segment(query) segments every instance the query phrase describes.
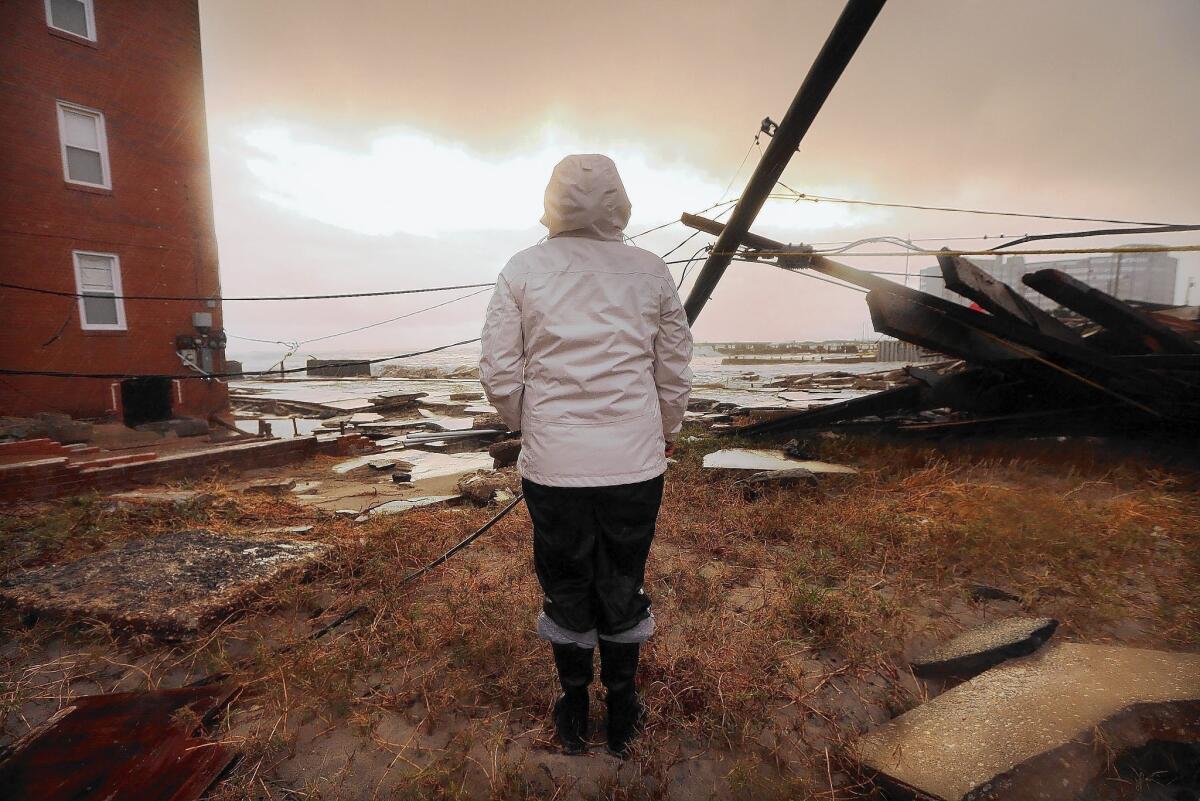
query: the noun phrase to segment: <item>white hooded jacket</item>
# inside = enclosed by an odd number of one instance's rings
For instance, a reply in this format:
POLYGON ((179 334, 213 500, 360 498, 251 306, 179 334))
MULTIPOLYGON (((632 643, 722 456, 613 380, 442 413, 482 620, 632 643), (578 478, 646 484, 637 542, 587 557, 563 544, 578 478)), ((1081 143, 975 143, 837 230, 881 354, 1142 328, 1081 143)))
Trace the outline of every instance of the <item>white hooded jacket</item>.
POLYGON ((522 476, 541 485, 572 487, 617 485, 647 480, 665 472, 664 440, 674 438, 683 422, 691 386, 692 335, 666 264, 657 255, 621 242, 631 207, 614 163, 604 155, 570 155, 557 165, 546 190, 543 223, 550 230, 549 240, 514 255, 500 274, 482 332, 481 381, 489 398, 511 430, 523 432, 518 467, 522 476))

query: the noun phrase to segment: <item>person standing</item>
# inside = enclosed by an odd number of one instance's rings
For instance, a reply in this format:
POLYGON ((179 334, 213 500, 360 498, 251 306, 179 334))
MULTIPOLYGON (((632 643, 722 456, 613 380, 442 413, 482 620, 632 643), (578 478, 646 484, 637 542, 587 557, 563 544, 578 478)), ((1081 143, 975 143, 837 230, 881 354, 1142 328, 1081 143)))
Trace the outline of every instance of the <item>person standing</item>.
POLYGON ((562 693, 553 710, 557 736, 567 754, 585 751, 594 648, 600 650, 600 679, 606 691, 608 749, 624 757, 646 714, 635 684, 640 645, 654 633, 655 623, 643 577, 662 496, 667 459, 684 418, 691 386, 692 335, 669 270, 660 257, 622 241, 632 208, 614 162, 603 155, 570 155, 556 165, 545 192, 546 240, 513 256, 499 276, 482 331, 481 383, 509 429, 523 434, 518 466, 533 528, 535 570, 545 598, 537 623, 538 636, 551 644, 562 693))

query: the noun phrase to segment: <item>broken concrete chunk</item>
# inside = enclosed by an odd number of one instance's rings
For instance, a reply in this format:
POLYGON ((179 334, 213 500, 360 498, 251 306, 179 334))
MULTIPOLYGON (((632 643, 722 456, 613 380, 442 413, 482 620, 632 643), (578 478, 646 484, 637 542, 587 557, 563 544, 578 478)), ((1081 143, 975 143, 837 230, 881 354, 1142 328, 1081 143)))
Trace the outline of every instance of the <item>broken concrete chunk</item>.
POLYGON ((282 494, 291 491, 296 487, 296 483, 295 479, 287 478, 269 478, 252 481, 246 488, 244 492, 251 493, 274 494, 282 494))
POLYGON ((494 459, 493 467, 496 469, 509 466, 516 463, 521 450, 521 439, 511 439, 499 442, 492 445, 488 448, 488 452, 494 459))
POLYGON ((703 459, 703 467, 710 469, 765 471, 794 469, 801 468, 816 474, 852 474, 860 472, 854 467, 826 462, 798 460, 784 457, 777 451, 753 449, 724 449, 706 455, 703 459))
POLYGON ((911 663, 914 673, 919 676, 968 676, 977 674, 1007 659, 1032 653, 1050 638, 1059 622, 1052 618, 1009 617, 971 629, 913 659, 911 663))
POLYGON ((47 413, 40 413, 37 418, 45 427, 46 437, 64 444, 81 443, 91 441, 93 434, 93 425, 84 421, 74 420, 65 414, 47 413))
POLYGON ((313 525, 304 525, 300 526, 287 526, 259 529, 254 532, 257 534, 284 534, 299 535, 307 533, 313 529, 313 525))
POLYGON ((497 493, 502 490, 510 490, 510 478, 504 474, 493 470, 484 470, 465 476, 459 480, 457 488, 462 495, 478 505, 486 505, 491 503, 497 493))
POLYGON ((168 507, 176 509, 187 507, 197 508, 209 505, 213 499, 213 495, 197 490, 136 490, 111 494, 108 499, 112 508, 124 510, 153 507, 168 507))
POLYGON ((791 439, 784 446, 783 451, 786 456, 793 459, 802 460, 814 460, 818 458, 811 440, 791 439))
POLYGON ((367 461, 367 465, 374 470, 390 470, 394 469, 399 470, 411 471, 414 466, 413 462, 397 458, 382 457, 373 459, 367 461))
POLYGON ((454 501, 462 496, 456 495, 437 495, 397 499, 383 503, 370 509, 364 519, 368 516, 388 515, 402 513, 418 507, 447 503, 454 501))
POLYGON ((912 795, 944 801, 1008 799, 1078 799, 1092 780, 1106 770, 1111 756, 1155 742, 1200 742, 1200 655, 1114 647, 1065 643, 994 668, 865 734, 856 745, 857 758, 883 784, 912 795))
POLYGON ((745 479, 736 482, 737 485, 753 490, 763 489, 769 486, 790 487, 800 485, 814 486, 818 484, 817 476, 810 470, 803 468, 794 468, 782 470, 772 470, 755 473, 745 479))
POLYGON ((235 537, 194 529, 134 541, 72 561, 14 573, 0 580, 0 599, 27 613, 77 620, 93 619, 166 637, 190 634, 259 597, 264 587, 290 573, 310 567, 331 549, 327 544, 300 540, 235 537))
POLYGON ((321 486, 322 482, 318 480, 300 482, 293 488, 292 493, 298 495, 306 495, 315 494, 321 486))

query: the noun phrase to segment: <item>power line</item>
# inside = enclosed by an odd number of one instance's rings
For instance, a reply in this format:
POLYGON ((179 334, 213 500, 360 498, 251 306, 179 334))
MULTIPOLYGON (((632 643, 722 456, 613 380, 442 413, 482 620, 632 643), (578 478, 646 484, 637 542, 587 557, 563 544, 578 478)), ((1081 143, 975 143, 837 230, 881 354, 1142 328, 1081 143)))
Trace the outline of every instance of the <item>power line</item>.
MULTIPOLYGON (((680 223, 679 218, 675 218, 664 223, 645 230, 633 236, 626 237, 625 241, 630 242, 648 234, 671 226, 680 223)), ((701 215, 721 206, 736 204, 737 198, 726 201, 718 201, 697 214, 701 215)))
POLYGON ((223 302, 316 300, 392 296, 478 288, 494 286, 494 282, 397 290, 314 295, 232 297, 222 297, 218 295, 193 296, 155 295, 117 295, 71 292, 0 282, 0 288, 3 288, 62 297, 99 297, 128 300, 173 301, 219 301, 223 302))
POLYGON ((676 289, 677 291, 681 290, 692 263, 703 252, 711 246, 709 245, 704 245, 695 252, 687 261, 682 272, 676 289))
POLYGON ((766 257, 783 256, 807 256, 832 254, 855 257, 871 256, 876 257, 898 257, 912 255, 943 256, 988 256, 1011 255, 1062 255, 1139 254, 1182 252, 1200 252, 1200 244, 1188 244, 1186 245, 1155 245, 1124 247, 1096 248, 1030 249, 999 252, 992 250, 936 250, 916 249, 898 252, 855 252, 808 250, 773 250, 737 251, 736 254, 753 253, 766 257))
POLYGON ((998 251, 1002 249, 1029 242, 1053 239, 1072 238, 1081 238, 1094 236, 1125 235, 1149 233, 1153 234, 1191 231, 1200 230, 1200 225, 1169 225, 1132 228, 1123 228, 1095 229, 1083 231, 1027 235, 997 246, 991 250, 998 251))
POLYGON ((779 265, 770 265, 758 260, 743 258, 739 256, 735 256, 732 261, 744 262, 766 266, 773 266, 786 272, 792 274, 812 278, 845 289, 850 289, 865 294, 867 290, 848 284, 842 283, 826 277, 820 274, 802 269, 783 267, 779 265))
POLYGON ((799 192, 781 183, 793 195, 769 195, 773 199, 782 199, 798 201, 802 200, 815 203, 824 202, 892 208, 903 208, 908 209, 1024 218, 1105 223, 1147 226, 1170 226, 1176 224, 1170 223, 1115 219, 1002 211, 924 205, 842 198, 799 192))
MULTIPOLYGON (((222 379, 261 376, 277 376, 307 371, 307 367, 299 367, 279 370, 230 372, 204 375, 193 374, 173 375, 151 374, 101 373, 83 373, 36 370, 19 370, 0 368, 0 375, 31 376, 58 378, 78 378, 124 380, 138 378, 160 378, 172 380, 199 379, 222 379)), ((455 347, 480 342, 480 337, 447 344, 424 350, 371 359, 329 363, 321 365, 326 368, 334 368, 367 364, 374 364, 435 353, 455 347)))
POLYGON ((409 312, 384 320, 343 331, 302 340, 267 340, 241 336, 227 333, 227 335, 239 339, 270 344, 278 344, 291 347, 295 350, 302 345, 325 340, 385 325, 435 309, 440 308, 479 295, 490 290, 493 285, 488 285, 488 287, 456 298, 409 312))

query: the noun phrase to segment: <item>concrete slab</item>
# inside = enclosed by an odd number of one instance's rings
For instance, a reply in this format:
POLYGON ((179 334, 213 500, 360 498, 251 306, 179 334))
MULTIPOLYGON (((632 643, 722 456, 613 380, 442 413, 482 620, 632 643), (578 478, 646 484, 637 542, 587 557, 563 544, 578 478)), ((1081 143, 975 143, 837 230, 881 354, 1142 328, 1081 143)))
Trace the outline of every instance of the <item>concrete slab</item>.
POLYGON ((133 541, 74 561, 13 573, 0 580, 0 599, 26 612, 75 620, 95 620, 168 638, 190 634, 251 602, 270 584, 314 564, 332 549, 329 544, 293 539, 229 536, 200 530, 188 530, 133 541))
POLYGON ((392 500, 370 509, 367 514, 371 516, 398 514, 419 507, 451 502, 462 497, 461 495, 437 495, 414 497, 392 500))
POLYGON ((861 765, 877 773, 882 784, 943 801, 998 799, 1074 799, 1105 766, 1110 755, 1156 740, 1197 741, 1200 737, 1200 654, 1174 653, 1118 647, 1064 643, 998 666, 865 734, 855 747, 861 765))
POLYGON ((197 490, 136 490, 114 493, 108 496, 109 503, 116 509, 131 509, 155 507, 170 507, 175 508, 208 506, 213 499, 213 495, 197 490))
POLYGON ((855 467, 819 461, 791 459, 776 451, 755 449, 724 449, 703 456, 703 467, 710 469, 745 470, 757 472, 775 470, 804 469, 814 474, 854 474, 859 472, 855 467))
POLYGON ((914 673, 919 676, 956 676, 964 678, 975 675, 1007 659, 1032 653, 1042 646, 1053 634, 1058 624, 1057 620, 1045 617, 1037 618, 1020 616, 1001 619, 971 629, 923 653, 911 661, 914 673))

